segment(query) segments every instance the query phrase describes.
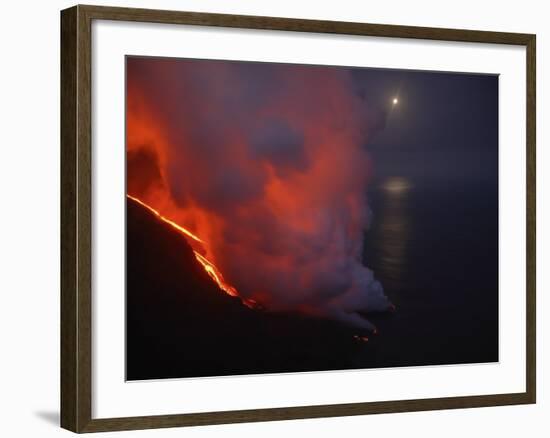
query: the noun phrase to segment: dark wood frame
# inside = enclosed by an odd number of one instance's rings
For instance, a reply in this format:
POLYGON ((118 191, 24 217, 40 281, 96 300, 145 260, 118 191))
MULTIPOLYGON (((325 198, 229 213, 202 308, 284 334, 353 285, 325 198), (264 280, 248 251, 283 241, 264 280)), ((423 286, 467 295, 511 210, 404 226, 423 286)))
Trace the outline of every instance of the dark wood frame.
POLYGON ((75 432, 91 432, 292 419, 491 406, 536 403, 536 344, 535 241, 535 175, 536 37, 530 34, 509 33, 296 19, 88 6, 80 5, 61 11, 61 426, 75 432), (526 392, 505 394, 312 406, 170 415, 91 419, 92 364, 91 247, 91 171, 91 22, 100 19, 164 23, 374 36, 519 45, 526 47, 527 157, 527 253, 526 392))

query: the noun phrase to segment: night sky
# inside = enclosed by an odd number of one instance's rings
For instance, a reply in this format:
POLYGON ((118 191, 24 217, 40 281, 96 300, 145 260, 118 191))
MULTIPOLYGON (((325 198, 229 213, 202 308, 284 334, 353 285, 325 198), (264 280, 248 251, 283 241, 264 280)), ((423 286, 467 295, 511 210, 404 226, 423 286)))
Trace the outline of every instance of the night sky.
POLYGON ((378 180, 393 176, 402 176, 420 185, 463 184, 487 184, 496 185, 498 181, 498 76, 488 75, 392 70, 356 69, 352 73, 360 91, 365 97, 387 113, 386 128, 368 142, 368 147, 375 163, 375 174, 378 180), (399 104, 391 110, 392 96, 398 96, 399 104))

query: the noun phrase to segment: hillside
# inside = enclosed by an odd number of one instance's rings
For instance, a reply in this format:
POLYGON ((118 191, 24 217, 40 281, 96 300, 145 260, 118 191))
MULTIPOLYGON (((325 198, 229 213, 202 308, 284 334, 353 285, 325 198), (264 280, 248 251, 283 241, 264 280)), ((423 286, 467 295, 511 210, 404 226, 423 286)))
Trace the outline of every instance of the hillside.
POLYGON ((293 314, 274 314, 261 310, 253 310, 243 305, 239 299, 231 297, 220 290, 196 260, 191 248, 183 236, 135 201, 127 199, 127 380, 306 371, 351 368, 353 355, 361 345, 352 338, 355 332, 332 321, 320 320, 293 314))

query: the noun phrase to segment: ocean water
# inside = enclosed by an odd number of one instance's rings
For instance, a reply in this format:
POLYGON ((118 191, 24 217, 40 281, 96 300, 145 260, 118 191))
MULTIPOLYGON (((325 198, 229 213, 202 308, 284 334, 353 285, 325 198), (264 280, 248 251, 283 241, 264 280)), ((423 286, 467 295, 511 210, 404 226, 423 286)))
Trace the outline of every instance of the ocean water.
POLYGON ((373 212, 373 221, 365 237, 364 262, 383 284, 386 294, 397 307, 394 314, 372 314, 366 316, 377 325, 379 331, 357 355, 355 367, 406 366, 493 362, 498 360, 498 194, 497 187, 489 185, 450 185, 438 187, 422 187, 410 185, 406 183, 392 187, 377 186, 369 192, 369 203, 373 212))

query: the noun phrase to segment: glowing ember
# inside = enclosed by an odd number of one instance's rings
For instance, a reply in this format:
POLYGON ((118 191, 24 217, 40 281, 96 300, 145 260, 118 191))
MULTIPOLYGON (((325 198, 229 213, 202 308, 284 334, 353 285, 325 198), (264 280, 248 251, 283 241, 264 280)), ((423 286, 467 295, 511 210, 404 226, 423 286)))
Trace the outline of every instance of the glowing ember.
MULTIPOLYGON (((240 297, 237 289, 225 281, 223 275, 215 265, 205 257, 193 249, 196 260, 200 263, 211 278, 215 281, 219 288, 229 295, 235 297, 240 297)), ((200 243, 204 243, 204 241, 190 231, 162 215, 158 211, 139 199, 128 194, 126 196, 149 210, 151 212, 159 219, 168 224, 181 233, 200 243)), ((259 305, 254 300, 241 298, 242 303, 248 307, 253 308, 259 308, 259 305)))

